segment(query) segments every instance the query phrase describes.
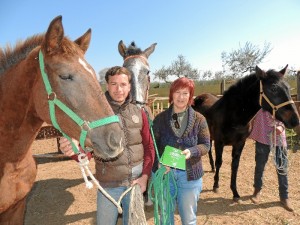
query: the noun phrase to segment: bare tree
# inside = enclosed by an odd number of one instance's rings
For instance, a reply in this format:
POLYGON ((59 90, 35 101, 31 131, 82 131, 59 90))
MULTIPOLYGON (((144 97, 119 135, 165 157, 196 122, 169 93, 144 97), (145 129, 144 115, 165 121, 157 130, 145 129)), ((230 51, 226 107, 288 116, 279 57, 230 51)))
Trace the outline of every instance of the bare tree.
POLYGON ((194 68, 192 68, 191 64, 187 61, 183 55, 178 55, 177 59, 174 61, 172 63, 170 68, 171 74, 177 76, 178 78, 181 77, 186 77, 194 80, 198 80, 200 75, 198 70, 194 68))
POLYGON ((161 66, 163 67, 157 70, 153 73, 154 77, 154 79, 156 78, 160 81, 162 81, 168 83, 168 77, 170 74, 170 73, 169 69, 165 68, 165 66, 161 66))
POLYGON ((162 68, 157 70, 153 73, 155 78, 157 78, 165 82, 169 82, 168 79, 169 76, 173 75, 179 78, 180 77, 187 77, 194 80, 198 80, 200 75, 198 70, 194 68, 192 68, 191 64, 187 61, 183 55, 178 55, 177 59, 173 61, 171 65, 168 67, 166 68, 164 65, 162 68))
POLYGON ((107 71, 109 68, 105 68, 103 69, 98 72, 99 78, 99 80, 100 84, 104 84, 106 82, 105 79, 105 75, 107 71))
POLYGON ((242 47, 229 53, 225 52, 226 51, 222 52, 221 56, 224 70, 231 73, 231 77, 234 78, 242 77, 244 75, 248 72, 252 72, 256 65, 262 62, 265 57, 270 53, 272 49, 270 48, 271 44, 265 42, 262 51, 257 45, 253 45, 253 44, 249 42, 246 42, 246 44, 242 47))

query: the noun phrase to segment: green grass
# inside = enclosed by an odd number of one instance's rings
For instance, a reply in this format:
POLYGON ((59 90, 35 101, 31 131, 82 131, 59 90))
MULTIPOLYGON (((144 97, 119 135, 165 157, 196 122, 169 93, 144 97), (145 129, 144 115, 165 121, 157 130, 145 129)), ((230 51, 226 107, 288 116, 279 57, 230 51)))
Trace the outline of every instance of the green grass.
MULTIPOLYGON (((217 95, 221 94, 220 83, 222 82, 218 80, 216 81, 212 81, 196 82, 195 85, 195 96, 196 96, 203 93, 211 93, 217 95)), ((160 88, 154 88, 157 87, 157 83, 152 83, 154 84, 151 84, 149 95, 157 94, 157 96, 164 97, 168 97, 170 84, 160 84, 160 88)), ((289 84, 291 88, 291 93, 292 95, 297 94, 297 89, 296 78, 290 78, 286 80, 289 84)), ((226 83, 226 89, 228 89, 233 83, 234 85, 234 80, 233 82, 226 83)))

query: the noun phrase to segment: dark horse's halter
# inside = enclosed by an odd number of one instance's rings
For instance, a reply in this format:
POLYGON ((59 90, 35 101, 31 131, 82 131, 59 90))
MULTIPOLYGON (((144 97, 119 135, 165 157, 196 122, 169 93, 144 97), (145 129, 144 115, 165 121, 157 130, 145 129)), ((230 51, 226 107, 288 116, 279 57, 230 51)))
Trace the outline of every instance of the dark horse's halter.
POLYGON ((56 98, 57 97, 55 92, 53 92, 47 75, 45 71, 44 65, 44 61, 42 52, 40 49, 39 54, 39 61, 40 69, 45 86, 48 96, 49 110, 51 121, 54 127, 57 129, 72 143, 73 151, 77 154, 79 153, 77 149, 71 140, 71 139, 68 135, 63 132, 57 122, 55 112, 55 105, 57 106, 75 122, 81 129, 80 140, 80 144, 82 148, 86 151, 91 151, 91 149, 89 148, 85 148, 85 142, 88 131, 94 128, 106 125, 111 123, 118 122, 119 122, 119 117, 116 115, 111 116, 97 120, 92 122, 86 121, 82 119, 74 112, 68 107, 66 105, 56 98))
POLYGON ((278 109, 286 105, 290 104, 294 104, 294 101, 292 100, 287 101, 277 105, 274 105, 265 94, 264 95, 262 82, 260 79, 260 96, 259 103, 261 107, 262 105, 262 99, 263 97, 272 108, 272 114, 273 118, 275 118, 275 114, 278 109))

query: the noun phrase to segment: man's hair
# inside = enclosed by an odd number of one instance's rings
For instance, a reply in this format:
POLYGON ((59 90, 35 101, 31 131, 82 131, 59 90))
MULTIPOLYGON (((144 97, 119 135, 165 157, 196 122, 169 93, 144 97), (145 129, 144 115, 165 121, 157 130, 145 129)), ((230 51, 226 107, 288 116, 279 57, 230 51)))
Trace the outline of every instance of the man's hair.
POLYGON ((106 72, 105 77, 106 82, 108 83, 109 77, 111 76, 124 74, 128 76, 128 79, 130 83, 131 81, 131 74, 127 68, 118 66, 113 66, 115 67, 112 67, 106 72))

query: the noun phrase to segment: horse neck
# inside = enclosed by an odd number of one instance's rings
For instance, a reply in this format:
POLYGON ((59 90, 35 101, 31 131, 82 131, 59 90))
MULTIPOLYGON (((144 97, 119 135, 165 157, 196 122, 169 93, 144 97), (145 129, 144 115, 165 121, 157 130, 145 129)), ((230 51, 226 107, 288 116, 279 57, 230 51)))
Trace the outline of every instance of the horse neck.
MULTIPOLYGON (((228 99, 231 98, 231 105, 235 108, 237 116, 238 115, 244 115, 241 118, 243 124, 247 124, 256 114, 259 110, 261 108, 259 104, 260 86, 259 78, 258 80, 255 75, 251 75, 247 77, 240 80, 234 88, 236 89, 232 91, 228 90, 228 99)), ((224 96, 225 98, 226 96, 226 92, 224 96)))
POLYGON ((38 62, 33 62, 34 58, 28 56, 26 59, 20 62, 1 75, 1 89, 0 93, 4 93, 0 97, 0 135, 0 140, 1 144, 0 149, 0 154, 8 149, 11 151, 17 150, 19 155, 22 155, 21 151, 26 151, 34 140, 34 138, 43 121, 36 117, 33 104, 33 96, 34 86, 36 83, 36 74, 39 74, 38 67, 38 62))

